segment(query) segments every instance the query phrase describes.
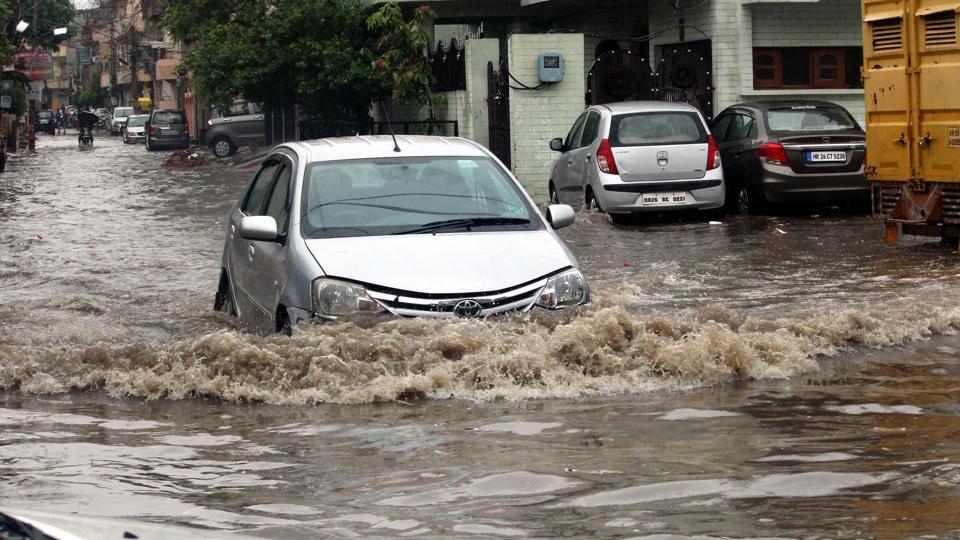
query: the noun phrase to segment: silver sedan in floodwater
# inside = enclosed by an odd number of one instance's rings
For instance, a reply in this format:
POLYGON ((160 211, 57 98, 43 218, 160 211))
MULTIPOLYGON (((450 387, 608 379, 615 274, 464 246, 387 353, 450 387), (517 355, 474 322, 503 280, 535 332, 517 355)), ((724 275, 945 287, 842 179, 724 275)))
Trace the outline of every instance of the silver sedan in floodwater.
POLYGON ((309 318, 333 319, 353 314, 382 312, 402 316, 449 317, 478 317, 537 308, 553 310, 589 302, 589 288, 574 258, 553 230, 572 224, 575 211, 567 205, 550 205, 543 216, 512 174, 485 148, 465 139, 417 136, 377 136, 328 139, 284 144, 274 149, 261 166, 241 199, 230 212, 215 309, 237 315, 254 331, 288 331, 309 318))

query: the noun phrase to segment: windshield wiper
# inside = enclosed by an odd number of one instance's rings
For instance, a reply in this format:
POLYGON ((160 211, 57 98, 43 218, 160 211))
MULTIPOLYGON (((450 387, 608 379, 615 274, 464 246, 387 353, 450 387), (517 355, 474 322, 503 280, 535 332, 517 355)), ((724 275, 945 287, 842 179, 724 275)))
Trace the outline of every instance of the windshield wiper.
POLYGON ((431 222, 415 228, 399 232, 392 234, 415 234, 431 232, 448 229, 466 228, 468 230, 472 227, 476 226, 499 225, 518 225, 531 223, 530 219, 524 218, 498 217, 471 217, 473 218, 454 219, 431 222))

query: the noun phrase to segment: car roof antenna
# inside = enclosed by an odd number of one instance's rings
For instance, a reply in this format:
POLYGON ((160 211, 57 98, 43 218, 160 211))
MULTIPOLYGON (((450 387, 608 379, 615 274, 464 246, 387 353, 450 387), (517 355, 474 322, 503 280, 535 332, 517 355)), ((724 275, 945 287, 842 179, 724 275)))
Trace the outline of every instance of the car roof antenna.
POLYGON ((392 137, 395 146, 393 150, 395 152, 402 152, 397 142, 396 136, 389 118, 384 102, 381 100, 380 102, 382 110, 392 137))

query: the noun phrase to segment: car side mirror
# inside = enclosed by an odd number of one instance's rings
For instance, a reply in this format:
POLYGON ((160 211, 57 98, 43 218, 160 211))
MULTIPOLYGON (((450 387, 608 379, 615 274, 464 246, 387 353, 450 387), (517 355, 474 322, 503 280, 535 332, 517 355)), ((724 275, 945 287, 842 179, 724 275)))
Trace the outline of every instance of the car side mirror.
POLYGON ((548 206, 546 212, 546 219, 555 230, 568 226, 574 223, 575 219, 575 212, 571 206, 564 204, 554 204, 548 206))
POLYGON ((551 150, 559 152, 563 151, 563 138, 555 138, 551 140, 549 145, 551 150))
POLYGON ((242 218, 240 225, 240 234, 242 238, 249 240, 276 241, 279 235, 276 220, 270 216, 248 216, 242 218))

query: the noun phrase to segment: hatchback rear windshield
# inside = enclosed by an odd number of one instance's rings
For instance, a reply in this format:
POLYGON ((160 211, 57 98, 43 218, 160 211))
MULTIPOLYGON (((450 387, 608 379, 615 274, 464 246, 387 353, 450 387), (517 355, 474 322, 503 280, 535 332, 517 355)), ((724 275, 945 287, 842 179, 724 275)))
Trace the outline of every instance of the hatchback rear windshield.
POLYGON ((807 105, 789 107, 773 108, 766 112, 766 122, 769 131, 781 132, 785 131, 792 132, 828 131, 858 129, 859 127, 856 122, 846 110, 835 107, 827 107, 807 105))
MULTIPOLYGON (((513 230, 535 230, 541 228, 541 222, 521 190, 500 166, 488 158, 471 156, 467 157, 432 157, 382 158, 312 163, 306 168, 302 209, 304 235, 311 238, 345 237, 392 234, 410 232, 442 221, 490 218, 490 223, 469 227, 471 231, 513 230)), ((452 228, 444 232, 465 232, 468 227, 452 228)))
POLYGON ((693 112, 668 112, 664 111, 613 116, 609 139, 613 146, 638 146, 651 145, 707 143, 707 132, 703 127, 698 115, 693 112))
POLYGON ((121 117, 126 117, 133 114, 133 107, 119 107, 114 110, 114 117, 120 118, 121 117))
POLYGON ((128 127, 137 127, 145 125, 148 117, 146 116, 130 116, 127 123, 128 127))
POLYGON ((167 124, 185 124, 186 122, 183 113, 176 111, 170 112, 157 112, 153 117, 153 122, 167 124))
POLYGON ((41 111, 37 113, 37 117, 41 119, 48 119, 52 118, 52 112, 48 111, 41 111))

